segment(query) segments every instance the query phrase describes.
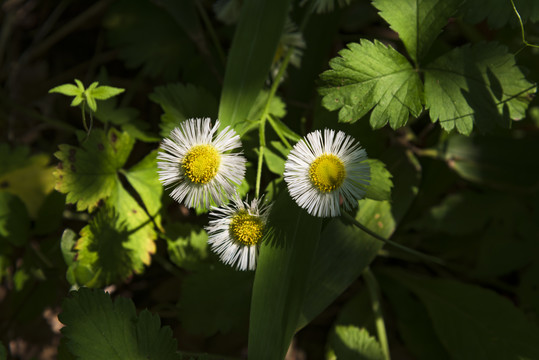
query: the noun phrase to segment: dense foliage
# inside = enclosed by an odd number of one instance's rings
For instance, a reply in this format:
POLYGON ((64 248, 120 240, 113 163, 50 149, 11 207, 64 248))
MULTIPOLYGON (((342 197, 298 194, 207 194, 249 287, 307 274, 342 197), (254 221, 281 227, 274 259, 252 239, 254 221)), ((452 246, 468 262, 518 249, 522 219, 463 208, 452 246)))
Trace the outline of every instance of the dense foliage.
MULTIPOLYGON (((539 15, 536 0, 179 0, 127 0, 69 1, 4 1, 0 18, 0 358, 35 359, 391 359, 539 360, 539 106, 535 97, 539 68, 539 15), (173 194, 174 186, 163 186, 171 172, 163 148, 172 131, 204 118, 220 123, 212 130, 239 136, 241 146, 232 160, 246 177, 233 186, 238 198, 226 206, 217 195, 207 202, 228 207, 220 211, 173 194), (324 158, 337 170, 352 153, 371 179, 334 198, 343 206, 326 213, 314 190, 310 210, 293 195, 299 143, 316 140, 312 131, 330 129, 352 136, 367 153, 351 146, 349 155, 324 158), (258 253, 254 272, 215 249, 217 241, 238 241, 231 224, 224 236, 218 227, 241 213, 260 242, 242 246, 258 253)), ((342 168, 336 186, 350 186, 342 168)), ((221 153, 208 153, 221 162, 234 146, 221 153)))

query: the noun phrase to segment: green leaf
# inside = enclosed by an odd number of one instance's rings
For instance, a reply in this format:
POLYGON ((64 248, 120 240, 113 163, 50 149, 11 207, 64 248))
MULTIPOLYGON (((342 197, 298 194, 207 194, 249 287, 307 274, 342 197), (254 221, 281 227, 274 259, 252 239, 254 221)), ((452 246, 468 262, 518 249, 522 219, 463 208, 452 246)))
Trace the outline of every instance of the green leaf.
POLYGON ((348 43, 348 48, 340 51, 340 57, 334 58, 329 62, 331 69, 321 74, 322 86, 318 89, 323 98, 322 105, 330 111, 339 109, 339 122, 354 122, 366 115, 371 109, 370 122, 371 126, 375 129, 382 128, 388 121, 392 128, 396 129, 406 124, 410 115, 418 117, 422 110, 422 98, 423 86, 416 70, 411 65, 406 58, 391 47, 385 45, 378 41, 372 42, 362 39, 360 43, 348 43))
POLYGON ((179 267, 189 270, 195 270, 208 267, 207 260, 209 255, 209 251, 207 242, 208 238, 206 231, 200 228, 189 224, 177 223, 173 223, 166 228, 168 253, 171 261, 179 267))
POLYGON ((70 266, 74 262, 76 254, 74 247, 76 243, 77 234, 71 229, 68 228, 63 231, 60 244, 62 255, 66 265, 70 266))
POLYGON ((222 122, 222 126, 230 126, 235 127, 236 123, 246 118, 252 105, 259 93, 266 79, 284 27, 290 4, 290 0, 249 0, 244 2, 239 22, 236 28, 231 47, 229 51, 221 97, 218 117, 222 122))
POLYGON ((417 360, 450 360, 449 355, 438 338, 434 330, 433 325, 425 307, 416 297, 401 284, 388 276, 380 276, 377 272, 376 277, 380 282, 381 287, 384 294, 389 301, 392 311, 395 315, 395 322, 398 330, 398 334, 402 339, 405 346, 417 360))
POLYGON ((370 336, 366 329, 360 329, 355 326, 342 326, 340 325, 336 327, 331 340, 332 345, 336 355, 339 360, 384 360, 385 358, 380 345, 374 337, 370 336))
POLYGON ((282 175, 284 172, 285 163, 285 159, 271 151, 269 148, 264 148, 264 158, 266 163, 269 170, 275 174, 280 175, 282 175))
POLYGON ((117 174, 118 170, 124 165, 135 141, 126 133, 121 133, 114 129, 110 129, 107 135, 102 129, 95 129, 80 148, 67 145, 59 145, 60 150, 54 154, 61 162, 54 174, 56 178, 56 189, 61 192, 67 194, 66 201, 77 205, 77 210, 82 211, 87 209, 93 211, 101 199, 105 199, 111 195, 119 180, 117 174))
POLYGON ((462 2, 462 0, 406 0, 397 2, 389 0, 374 0, 373 5, 380 10, 380 16, 386 20, 392 29, 398 33, 406 48, 408 53, 414 62, 418 63, 424 58, 430 47, 448 21, 448 20, 457 10, 462 2))
POLYGON ((116 49, 119 58, 124 61, 128 68, 141 68, 142 73, 155 78, 161 76, 167 79, 177 79, 180 73, 195 56, 195 50, 193 45, 181 28, 168 13, 151 2, 142 0, 124 0, 113 3, 104 22, 107 30, 107 39, 112 48, 116 49))
POLYGON ((156 87, 153 93, 149 95, 150 99, 161 106, 164 112, 161 118, 160 126, 161 130, 160 134, 165 137, 184 120, 192 118, 204 118, 209 117, 214 121, 217 114, 217 103, 213 95, 204 88, 188 84, 175 83, 162 86, 156 87))
MULTIPOLYGON (((511 1, 501 0, 466 0, 460 12, 463 14, 465 22, 478 23, 484 20, 488 20, 488 25, 492 28, 500 28, 509 24, 514 25, 518 24, 517 16, 512 8, 511 1)), ((519 0, 514 2, 521 17, 524 22, 530 21, 535 22, 539 21, 539 7, 535 0, 519 0)))
POLYGON ((138 163, 124 173, 127 179, 140 196, 149 215, 153 218, 157 226, 162 229, 161 226, 161 218, 160 214, 162 206, 161 197, 163 193, 163 187, 157 175, 157 162, 156 158, 157 154, 157 150, 154 150, 138 163))
POLYGON ((5 191, 18 196, 24 203, 31 218, 35 219, 38 215, 39 211, 47 196, 54 189, 54 184, 53 167, 49 165, 51 159, 49 155, 41 154, 37 154, 30 157, 26 156, 27 152, 25 148, 16 148, 12 150, 7 147, 3 149, 0 147, 0 155, 4 164, 0 165, 0 190, 5 191))
POLYGON ((368 159, 367 161, 370 167, 370 173, 371 179, 365 195, 365 198, 382 201, 385 200, 391 200, 391 188, 394 186, 391 180, 392 176, 390 172, 386 168, 384 163, 379 160, 373 159, 368 159))
POLYGON ((92 97, 99 100, 105 100, 115 96, 125 91, 125 89, 108 86, 98 86, 100 87, 92 88, 87 90, 88 96, 92 97))
POLYGON ((295 204, 286 191, 281 191, 271 211, 269 222, 273 231, 270 236, 261 246, 255 278, 251 306, 248 351, 248 359, 283 359, 298 324, 301 306, 305 299, 309 275, 312 270, 313 261, 317 248, 321 226, 321 219, 309 215, 295 204))
MULTIPOLYGON (((372 237, 351 224, 345 223, 339 218, 328 221, 320 236, 320 242, 313 261, 312 268, 308 281, 307 293, 303 300, 300 318, 296 327, 301 328, 313 319, 343 292, 352 282, 358 278, 363 271, 374 259, 379 250, 383 247, 384 243, 372 237)), ((358 221, 376 233, 387 238, 395 231, 395 223, 391 214, 391 207, 388 201, 376 201, 368 199, 359 201, 359 210, 355 216, 358 221)))
POLYGON ((224 333, 239 329, 243 330, 248 322, 249 310, 253 280, 253 272, 240 272, 221 264, 212 267, 207 266, 199 271, 191 274, 184 279, 179 303, 179 316, 183 325, 190 333, 211 336, 219 332, 224 333))
POLYGON ((484 360, 532 359, 539 358, 539 329, 527 321, 523 313, 519 310, 507 299, 489 290, 447 279, 433 279, 414 276, 405 273, 400 270, 395 270, 387 273, 392 277, 411 290, 425 304, 437 334, 453 359, 459 360, 464 359, 484 360))
POLYGON ((462 136, 453 136, 449 138, 445 147, 445 152, 444 156, 450 167, 463 178, 469 181, 502 190, 509 189, 520 191, 531 191, 536 188, 539 183, 539 166, 537 166, 537 159, 529 154, 536 154, 539 150, 539 142, 537 136, 531 134, 520 138, 496 136, 477 136, 470 138, 462 136))
POLYGON ((9 242, 15 246, 22 246, 26 244, 29 235, 30 219, 25 205, 18 196, 9 193, 4 191, 0 191, 0 240, 9 242))
POLYGON ((72 296, 64 300, 59 320, 66 326, 61 329, 62 333, 67 339, 67 348, 74 355, 81 359, 126 359, 141 360, 145 359, 168 360, 178 359, 176 342, 169 327, 161 327, 159 317, 144 310, 137 316, 133 302, 128 299, 119 297, 113 302, 108 294, 100 290, 92 290, 85 288, 80 288, 77 292, 71 292, 72 296))
POLYGON ((471 133, 474 122, 481 131, 490 131, 497 126, 510 127, 510 119, 516 120, 524 118, 526 110, 536 90, 536 86, 526 80, 520 69, 515 64, 514 56, 508 53, 506 47, 492 43, 479 43, 474 45, 457 48, 442 56, 425 67, 425 106, 429 111, 432 122, 439 121, 443 129, 450 131, 455 128, 461 133, 467 135, 471 133))
POLYGON ((64 84, 53 88, 49 90, 49 93, 59 93, 68 96, 80 96, 84 93, 84 88, 80 89, 81 88, 72 84, 64 84))

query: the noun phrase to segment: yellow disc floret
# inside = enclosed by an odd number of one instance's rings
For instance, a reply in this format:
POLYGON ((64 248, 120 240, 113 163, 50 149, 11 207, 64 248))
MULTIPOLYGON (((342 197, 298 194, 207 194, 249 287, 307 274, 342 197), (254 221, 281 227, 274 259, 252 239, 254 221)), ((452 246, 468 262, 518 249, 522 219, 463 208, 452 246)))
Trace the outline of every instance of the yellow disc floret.
POLYGON ((340 187, 342 184, 346 175, 346 171, 343 162, 336 156, 332 154, 323 154, 314 160, 311 164, 309 170, 309 177, 313 185, 321 192, 325 193, 330 192, 340 187))
POLYGON ((212 180, 217 174, 221 160, 221 156, 214 146, 207 144, 193 146, 187 153, 182 162, 182 167, 186 175, 192 183, 205 184, 212 180))
POLYGON ((249 246, 252 245, 256 245, 262 238, 264 230, 264 222, 260 217, 251 215, 245 210, 241 210, 232 217, 229 227, 229 231, 232 238, 243 245, 249 246))

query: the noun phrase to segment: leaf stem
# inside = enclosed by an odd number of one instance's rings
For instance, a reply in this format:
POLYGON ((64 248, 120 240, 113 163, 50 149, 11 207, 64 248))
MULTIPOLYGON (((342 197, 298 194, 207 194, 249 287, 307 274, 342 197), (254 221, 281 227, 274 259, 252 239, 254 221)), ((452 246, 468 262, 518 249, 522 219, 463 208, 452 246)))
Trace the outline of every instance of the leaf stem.
POLYGON ((445 261, 437 257, 425 254, 385 238, 377 234, 369 229, 365 226, 360 223, 353 217, 349 214, 343 211, 343 217, 352 223, 361 230, 373 237, 388 244, 428 261, 438 264, 438 265, 447 266, 445 261))
POLYGON ((282 142, 288 149, 292 149, 292 147, 275 122, 272 117, 273 116, 268 116, 268 120, 273 129, 276 133, 282 142))
POLYGON ((377 281, 369 267, 367 267, 363 273, 363 277, 367 286, 371 302, 373 314, 374 314, 375 322, 378 338, 385 360, 390 360, 390 353, 388 343, 387 336, 383 314, 380 303, 380 289, 377 281))

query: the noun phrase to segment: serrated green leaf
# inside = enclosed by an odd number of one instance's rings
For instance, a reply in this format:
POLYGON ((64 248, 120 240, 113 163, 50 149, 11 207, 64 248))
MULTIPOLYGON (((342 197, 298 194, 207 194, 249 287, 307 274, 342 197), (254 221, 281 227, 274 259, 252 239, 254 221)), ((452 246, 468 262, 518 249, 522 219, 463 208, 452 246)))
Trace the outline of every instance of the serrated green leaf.
POLYGON ((90 96, 96 99, 101 100, 105 100, 115 96, 125 91, 125 89, 108 86, 100 86, 96 88, 90 88, 87 90, 88 96, 90 96))
POLYGON ((193 226, 189 224, 177 223, 173 223, 166 228, 168 253, 171 261, 179 267, 189 270, 196 270, 208 267, 207 260, 209 252, 207 241, 208 237, 206 231, 198 227, 193 226))
POLYGON ((84 89, 81 90, 79 87, 72 84, 64 84, 53 88, 49 90, 49 93, 59 93, 68 96, 75 96, 79 95, 80 97, 84 91, 84 89))
POLYGON ((157 150, 154 150, 138 163, 124 173, 127 179, 140 196, 146 209, 154 220, 157 226, 162 229, 161 226, 161 218, 160 214, 162 206, 161 197, 163 193, 163 187, 157 175, 157 163, 156 159, 157 155, 157 150))
POLYGON ((217 102, 212 94, 203 88, 188 84, 175 83, 162 86, 156 87, 153 93, 149 95, 150 99, 161 106, 164 112, 161 118, 160 126, 161 130, 160 134, 163 136, 168 136, 173 128, 177 127, 182 121, 192 118, 204 118, 208 117, 214 120, 217 114, 217 102))
POLYGON ((137 317, 133 301, 119 296, 113 303, 109 295, 100 290, 92 290, 85 288, 80 288, 77 292, 72 292, 72 296, 64 300, 59 320, 66 326, 61 329, 62 333, 67 339, 67 347, 71 353, 81 359, 125 359, 142 360, 151 358, 158 360, 178 360, 176 340, 172 339, 172 332, 169 327, 161 327, 159 319, 156 315, 151 315, 146 309, 137 317))
POLYGON ((411 65, 406 58, 391 47, 385 45, 376 40, 372 42, 362 39, 360 43, 348 43, 348 48, 340 51, 340 57, 334 58, 329 62, 331 69, 321 74, 322 85, 318 90, 323 97, 322 102, 323 106, 329 110, 339 110, 339 122, 354 122, 365 115, 371 110, 370 120, 371 126, 375 129, 382 128, 388 121, 392 128, 396 129, 406 124, 410 114, 416 117, 422 112, 422 98, 423 86, 416 70, 411 65))
POLYGON ((249 309, 253 279, 253 272, 240 272, 219 264, 215 266, 208 266, 186 277, 183 281, 181 295, 179 301, 179 316, 183 324, 188 331, 195 334, 202 334, 210 337, 218 332, 225 333, 235 329, 241 329, 248 323, 249 309))
POLYGON ((489 290, 476 286, 470 285, 447 279, 433 279, 415 276, 403 272, 400 270, 388 272, 388 274, 415 293, 426 306, 437 334, 453 359, 462 360, 483 360, 532 359, 539 358, 539 329, 527 321, 523 313, 518 309, 507 299, 489 290))
POLYGON ((105 199, 111 195, 119 180, 117 172, 125 163, 135 141, 126 133, 121 133, 114 129, 110 129, 107 135, 102 129, 93 130, 87 140, 82 144, 82 148, 65 145, 59 145, 60 150, 54 154, 61 162, 54 174, 56 178, 56 189, 61 192, 67 194, 66 202, 77 204, 77 210, 82 211, 87 209, 93 211, 101 199, 105 199))
POLYGON ((425 67, 425 106, 429 111, 432 122, 438 121, 447 132, 455 128, 461 133, 467 135, 471 133, 474 123, 483 131, 489 131, 497 126, 510 127, 510 119, 516 120, 522 119, 531 100, 536 91, 536 86, 526 80, 522 73, 515 63, 514 56, 508 53, 506 47, 493 43, 481 43, 457 48, 444 55, 425 67))
POLYGON ((406 48, 409 55, 415 63, 419 63, 423 59, 441 30, 447 23, 448 19, 456 12, 463 0, 402 0, 397 2, 389 0, 374 0, 373 5, 380 10, 380 16, 387 21, 392 29, 398 33, 406 48))
POLYGON ((302 209, 295 204, 286 191, 281 191, 271 211, 269 222, 273 232, 267 240, 261 246, 254 283, 251 307, 248 350, 250 359, 282 359, 285 355, 298 324, 301 306, 306 297, 307 283, 320 237, 321 219, 309 215, 302 209))
POLYGON ((347 326, 337 325, 331 342, 336 355, 339 360, 384 360, 385 358, 380 345, 374 337, 370 336, 366 329, 361 329, 355 326, 347 326))
POLYGON ((10 193, 4 191, 0 191, 0 240, 9 242, 15 246, 24 246, 28 240, 30 224, 30 219, 26 207, 19 197, 10 193))
POLYGON ((386 169, 385 164, 379 160, 373 159, 368 159, 367 161, 370 167, 370 173, 371 179, 365 195, 365 198, 381 201, 386 200, 391 200, 391 188, 393 187, 393 183, 391 180, 392 176, 390 172, 386 169))
POLYGON ((218 116, 222 122, 222 126, 231 126, 235 128, 236 123, 242 121, 248 116, 250 108, 258 95, 266 79, 281 36, 289 9, 290 0, 251 0, 244 2, 239 22, 237 26, 228 56, 218 116))

